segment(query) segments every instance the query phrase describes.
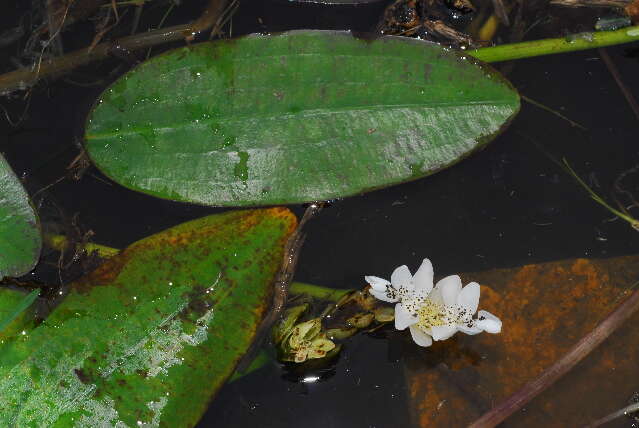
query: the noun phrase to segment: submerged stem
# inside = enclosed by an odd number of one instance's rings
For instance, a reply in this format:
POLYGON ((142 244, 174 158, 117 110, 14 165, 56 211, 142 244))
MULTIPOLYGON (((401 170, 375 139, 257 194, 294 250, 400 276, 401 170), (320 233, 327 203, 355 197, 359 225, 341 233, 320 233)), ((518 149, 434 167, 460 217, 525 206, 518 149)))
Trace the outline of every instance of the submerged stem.
POLYGON ((639 309, 639 290, 637 290, 623 303, 619 306, 588 334, 581 339, 572 349, 535 379, 527 384, 500 404, 479 418, 468 427, 472 428, 493 428, 517 411, 550 386, 569 371, 607 338, 639 309))
POLYGON ((0 75, 0 94, 6 94, 16 90, 23 90, 33 86, 42 78, 61 75, 76 68, 107 57, 114 47, 119 47, 130 51, 183 39, 185 33, 191 29, 190 24, 184 24, 125 37, 113 42, 107 42, 101 43, 92 48, 87 47, 53 59, 49 61, 44 61, 35 69, 21 69, 0 75))
POLYGON ((605 424, 617 418, 622 416, 631 414, 639 411, 639 403, 634 403, 624 408, 614 412, 598 420, 587 426, 587 428, 595 428, 605 424))
MULTIPOLYGON (((90 253, 97 252, 98 256, 106 259, 114 256, 121 251, 118 249, 90 242, 86 242, 80 249, 90 253)), ((67 248, 69 241, 67 237, 63 235, 45 234, 44 237, 45 243, 54 250, 61 252, 67 248)))
POLYGON ((634 218, 629 215, 614 208, 610 205, 600 196, 591 189, 572 168, 564 158, 564 166, 568 173, 572 175, 583 188, 587 191, 591 198, 615 215, 629 223, 635 230, 639 231, 639 220, 634 218))
POLYGON ((347 294, 353 291, 352 289, 334 289, 316 285, 298 282, 293 282, 290 286, 290 294, 300 295, 303 294, 317 299, 336 302, 347 294))
POLYGON ((206 8, 199 18, 192 23, 169 27, 136 34, 113 41, 101 43, 95 46, 90 46, 50 60, 41 62, 33 69, 21 69, 0 75, 0 95, 7 94, 17 90, 23 90, 32 87, 41 79, 45 77, 55 77, 68 72, 76 68, 107 57, 113 49, 117 47, 132 51, 170 42, 185 40, 190 40, 199 34, 205 31, 215 24, 224 11, 228 0, 210 0, 206 8))

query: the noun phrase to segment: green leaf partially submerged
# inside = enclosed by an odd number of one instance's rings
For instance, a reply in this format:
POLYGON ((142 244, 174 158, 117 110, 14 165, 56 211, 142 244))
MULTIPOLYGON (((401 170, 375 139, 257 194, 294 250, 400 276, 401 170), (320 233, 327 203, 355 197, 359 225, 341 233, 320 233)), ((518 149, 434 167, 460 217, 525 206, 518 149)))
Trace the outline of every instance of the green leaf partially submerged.
POLYGON ((21 318, 25 317, 25 315, 31 312, 26 310, 31 306, 38 296, 40 291, 39 289, 34 290, 28 294, 24 294, 18 291, 4 289, 0 289, 0 341, 4 337, 9 334, 13 326, 22 323, 16 322, 21 318))
POLYGON ((27 273, 34 267, 38 260, 42 244, 38 220, 34 211, 30 204, 28 196, 22 185, 1 153, 0 155, 0 279, 6 276, 16 277, 27 273))
POLYGON ((42 324, 0 348, 0 427, 140 426, 190 427, 196 423, 216 391, 232 373, 238 360, 248 348, 269 303, 274 278, 281 264, 286 240, 294 229, 297 220, 287 209, 275 208, 267 210, 236 211, 192 221, 139 241, 108 261, 86 278, 71 285, 70 293, 42 324))
POLYGON ((143 63, 110 86, 95 105, 86 126, 86 148, 93 162, 107 175, 124 186, 159 197, 211 205, 240 206, 295 203, 343 197, 423 177, 448 166, 485 144, 503 128, 519 109, 519 95, 497 72, 458 52, 431 43, 398 37, 385 37, 372 41, 358 40, 347 33, 320 31, 301 31, 272 36, 254 35, 238 39, 204 43, 173 50, 143 63))
POLYGON ((35 325, 35 312, 33 309, 33 304, 37 297, 40 291, 39 289, 34 290, 28 294, 22 291, 5 288, 0 288, 0 345, 4 344, 19 335, 30 330, 35 325))

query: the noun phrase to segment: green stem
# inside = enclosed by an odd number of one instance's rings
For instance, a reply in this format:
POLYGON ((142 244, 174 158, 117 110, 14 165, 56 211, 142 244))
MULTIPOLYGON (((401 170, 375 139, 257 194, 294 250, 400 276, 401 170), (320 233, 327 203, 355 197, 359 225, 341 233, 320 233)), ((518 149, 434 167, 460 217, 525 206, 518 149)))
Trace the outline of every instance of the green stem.
POLYGON ((291 294, 296 295, 304 294, 318 299, 336 302, 345 295, 354 290, 346 289, 334 289, 316 285, 298 282, 291 282, 289 290, 291 294))
POLYGON ((468 51, 469 55, 486 62, 496 62, 554 54, 583 50, 639 41, 639 26, 634 26, 612 31, 590 32, 571 35, 562 38, 546 39, 482 48, 468 51))
POLYGON ((635 230, 639 231, 639 220, 636 219, 616 209, 611 206, 600 196, 591 189, 572 168, 568 162, 564 158, 564 166, 566 169, 586 191, 587 191, 591 198, 615 215, 629 223, 635 230))
MULTIPOLYGON (((109 258, 114 256, 121 251, 118 249, 89 242, 84 244, 83 249, 89 253, 96 251, 101 258, 109 258)), ((44 237, 45 243, 50 247, 58 251, 64 251, 67 247, 68 243, 68 239, 65 235, 46 234, 44 237)))

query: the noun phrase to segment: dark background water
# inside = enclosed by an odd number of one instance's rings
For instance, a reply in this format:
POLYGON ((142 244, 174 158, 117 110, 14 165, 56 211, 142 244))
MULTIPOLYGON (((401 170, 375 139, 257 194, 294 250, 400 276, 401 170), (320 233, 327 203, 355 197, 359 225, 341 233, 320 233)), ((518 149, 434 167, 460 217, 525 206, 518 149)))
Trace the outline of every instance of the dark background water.
MULTIPOLYGON (((405 263, 414 270, 425 256, 434 262, 436 276, 576 257, 596 258, 638 253, 639 233, 601 208, 538 148, 532 141, 557 158, 565 157, 596 191, 608 198, 614 178, 639 162, 638 121, 596 50, 517 61, 508 77, 521 93, 556 110, 588 128, 584 131, 532 105, 523 102, 522 110, 509 129, 486 148, 456 166, 425 179, 335 202, 307 225, 307 239, 301 253, 296 280, 340 288, 360 287, 365 273, 388 277, 393 268, 405 263)), ((393 427, 409 425, 402 361, 405 349, 400 343, 361 336, 348 343, 336 367, 336 374, 323 382, 306 384, 284 381, 280 367, 269 366, 223 388, 199 426, 318 427, 393 427)), ((25 181, 32 194, 64 174, 66 165, 75 157, 86 111, 104 86, 79 87, 62 80, 35 89, 23 120, 17 128, 0 118, 0 150, 25 181)), ((117 248, 184 221, 223 210, 169 202, 123 189, 91 168, 80 182, 62 181, 46 191, 68 217, 77 213, 83 226, 96 232, 94 240, 117 248)), ((302 4, 283 1, 245 1, 233 18, 233 35, 261 31, 273 32, 296 28, 369 30, 374 27, 388 1, 355 7, 302 4)), ((639 96, 638 43, 606 49, 632 92, 639 96)), ((202 1, 174 9, 165 26, 192 20, 201 9, 202 1)), ((25 6, 11 1, 0 15, 1 29, 13 27, 25 6)), ((22 99, 0 99, 14 120, 26 109, 22 99)), ((63 37, 67 48, 86 46, 81 27, 63 37)), ((83 76, 101 76, 115 65, 115 60, 83 70, 83 76)), ((0 54, 5 60, 16 52, 7 47, 0 54)), ((0 64, 5 72, 12 67, 3 60, 0 64)), ((551 35, 530 33, 531 38, 551 35)), ((303 207, 291 207, 300 215, 303 207)))

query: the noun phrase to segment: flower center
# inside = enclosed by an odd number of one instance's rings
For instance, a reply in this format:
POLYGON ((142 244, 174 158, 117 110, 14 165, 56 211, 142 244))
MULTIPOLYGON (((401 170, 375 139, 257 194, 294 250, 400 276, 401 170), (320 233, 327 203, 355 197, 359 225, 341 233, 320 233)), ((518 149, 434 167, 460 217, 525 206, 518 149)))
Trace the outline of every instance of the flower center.
POLYGON ((424 330, 427 330, 431 327, 436 326, 451 325, 455 325, 456 318, 450 309, 445 306, 432 301, 431 299, 427 299, 417 308, 416 312, 418 319, 417 326, 424 330))
POLYGON ((417 316, 418 320, 416 324, 420 328, 425 331, 432 327, 439 326, 454 326, 460 324, 466 324, 471 321, 472 315, 467 314, 466 310, 457 306, 447 306, 437 303, 427 297, 414 306, 414 312, 417 316))

